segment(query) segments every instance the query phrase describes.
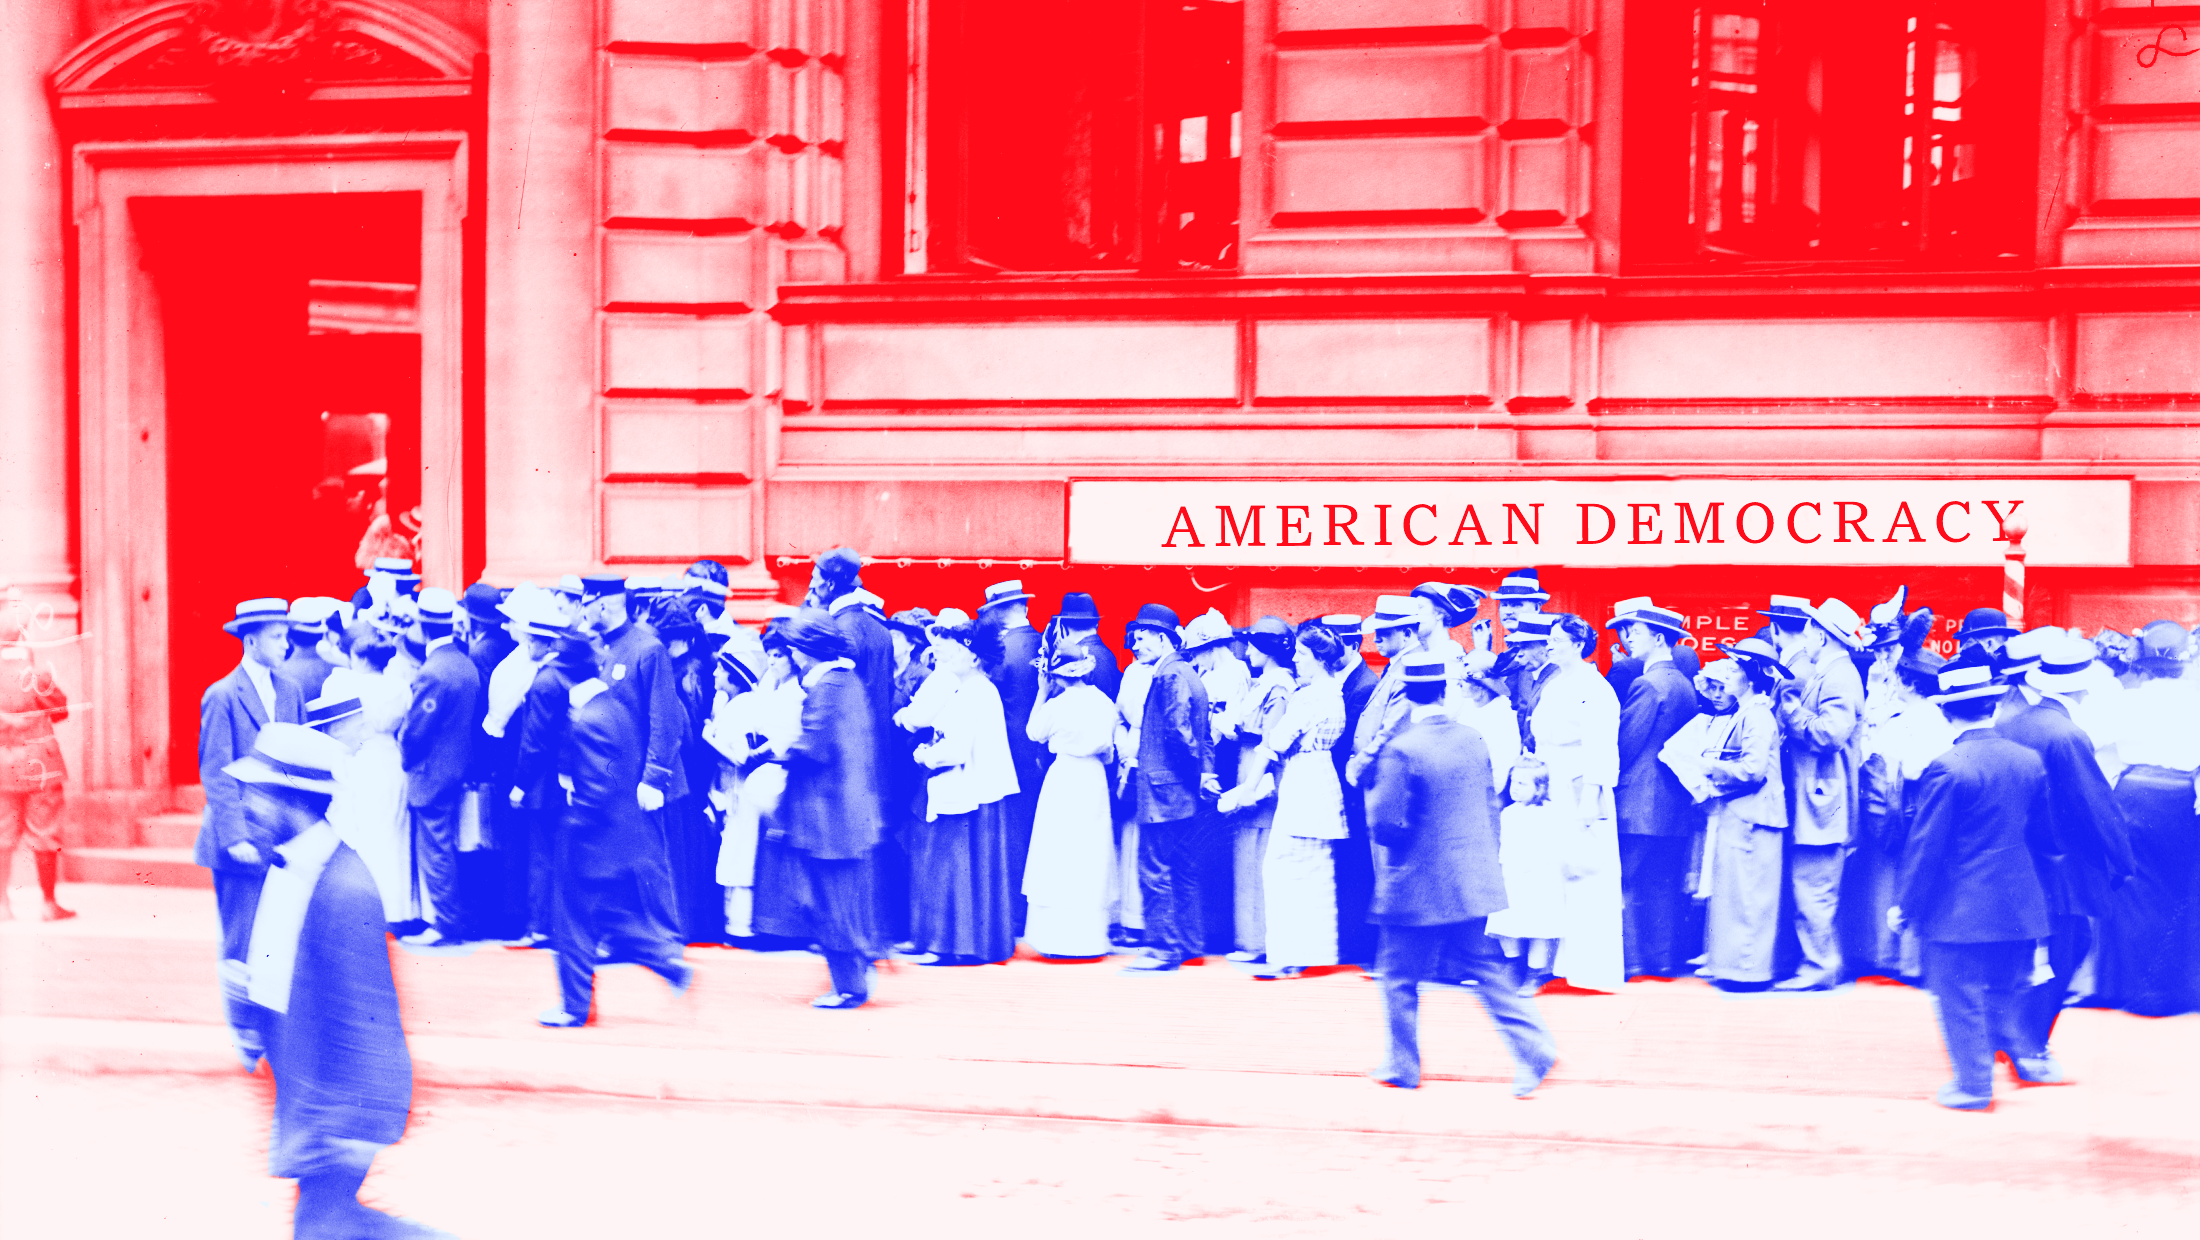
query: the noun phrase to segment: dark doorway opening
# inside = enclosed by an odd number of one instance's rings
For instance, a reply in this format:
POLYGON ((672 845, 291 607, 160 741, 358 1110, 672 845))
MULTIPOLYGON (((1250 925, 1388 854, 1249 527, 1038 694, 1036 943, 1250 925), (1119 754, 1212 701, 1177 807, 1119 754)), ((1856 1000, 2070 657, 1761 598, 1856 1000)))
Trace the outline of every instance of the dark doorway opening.
POLYGON ((361 554, 406 554, 420 495, 420 344, 417 296, 421 268, 422 200, 418 192, 205 198, 142 198, 129 203, 145 266, 157 287, 165 339, 171 770, 178 783, 196 781, 198 706, 203 689, 237 665, 239 645, 219 628, 239 600, 255 597, 350 596, 359 583, 361 554))

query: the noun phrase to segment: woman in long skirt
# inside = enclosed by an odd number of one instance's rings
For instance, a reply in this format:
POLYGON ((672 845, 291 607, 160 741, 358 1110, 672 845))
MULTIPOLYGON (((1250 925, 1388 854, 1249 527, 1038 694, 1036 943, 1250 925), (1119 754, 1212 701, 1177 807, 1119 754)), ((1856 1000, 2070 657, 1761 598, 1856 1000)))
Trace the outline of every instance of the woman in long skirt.
POLYGON ((2155 633, 2176 626, 2160 621, 2141 631, 2140 684, 2122 694, 2123 728, 2116 747, 2125 766, 2113 795, 2129 829, 2135 865, 2134 878, 2112 894, 2101 927, 2097 986, 2102 1000, 2141 1015, 2162 1016, 2200 1010, 2200 815, 2195 812, 2195 769, 2200 767, 2200 697, 2183 677, 2184 665, 2162 655, 2155 633))
POLYGON ((1111 951, 1109 902, 1115 858, 1111 804, 1103 758, 1113 747, 1115 704, 1087 680, 1095 660, 1084 646, 1070 646, 1057 650, 1047 673, 1067 688, 1034 708, 1026 732, 1032 741, 1047 745, 1053 756, 1040 791, 1022 887, 1028 903, 1025 937, 1032 949, 1051 957, 1082 958, 1107 956, 1111 951))
POLYGON ((752 938, 758 853, 763 816, 776 808, 785 786, 785 767, 768 759, 770 754, 792 744, 799 731, 803 695, 784 645, 775 641, 771 648, 736 635, 716 656, 719 694, 701 737, 720 754, 722 771, 710 795, 725 819, 712 877, 724 891, 722 916, 728 937, 752 938))
POLYGON ((386 671, 396 648, 367 625, 354 625, 346 640, 353 666, 335 669, 323 686, 323 696, 356 696, 361 704, 358 745, 348 768, 339 774, 339 793, 333 798, 328 817, 342 839, 360 855, 381 895, 386 923, 409 935, 434 920, 434 912, 425 890, 414 882, 411 839, 405 801, 405 777, 396 734, 409 709, 412 694, 406 684, 386 671))
MULTIPOLYGON (((1139 829, 1134 798, 1123 794, 1119 787, 1116 798, 1117 869, 1115 923, 1122 932, 1117 944, 1133 947, 1143 935, 1143 893, 1138 871, 1139 829)), ((1116 698, 1118 717, 1116 740, 1118 768, 1136 759, 1135 736, 1142 718, 1146 697, 1152 682, 1151 664, 1134 661, 1123 671, 1116 698)))
POLYGON ((1557 670, 1546 682, 1529 721, 1536 753, 1550 769, 1550 798, 1571 825, 1565 872, 1568 881, 1566 930, 1554 962, 1555 974, 1577 988, 1617 993, 1624 982, 1618 840, 1613 793, 1618 774, 1617 732, 1620 706, 1611 687, 1588 660, 1596 649, 1596 631, 1576 615, 1555 615, 1548 638, 1548 660, 1557 670))
POLYGON ((1262 750, 1263 737, 1280 724, 1294 690, 1295 636, 1288 622, 1267 615, 1246 632, 1247 655, 1254 675, 1253 683, 1228 714, 1222 725, 1238 739, 1238 765, 1220 808, 1230 826, 1233 931, 1234 947, 1228 958, 1246 963, 1266 960, 1266 905, 1262 872, 1276 806, 1271 756, 1262 750))
POLYGON ((1770 983, 1781 893, 1787 812, 1779 758, 1780 732, 1772 713, 1769 690, 1790 676, 1765 643, 1754 639, 1729 649, 1730 659, 1706 663, 1697 678, 1698 691, 1711 708, 1693 717, 1666 743, 1659 756, 1705 812, 1706 836, 1694 895, 1706 903, 1706 954, 1698 975, 1722 982, 1749 984, 1770 983))
POLYGON ((1006 961, 1015 952, 1005 800, 1020 788, 1006 737, 1005 716, 999 694, 982 670, 980 647, 998 640, 994 630, 976 628, 964 612, 946 608, 931 631, 935 668, 909 706, 896 713, 896 725, 911 731, 929 728, 931 738, 915 749, 915 760, 928 771, 926 820, 913 826, 910 842, 912 877, 911 937, 919 963, 978 964, 1006 961))
POLYGON ((1265 891, 1267 964, 1257 978, 1300 977, 1306 967, 1338 963, 1337 911, 1334 842, 1348 837, 1342 792, 1331 750, 1343 732, 1342 672, 1347 652, 1334 634, 1314 621, 1301 626, 1294 651, 1299 683, 1275 728, 1263 738, 1263 751, 1282 766, 1276 781, 1276 806, 1260 877, 1265 891))

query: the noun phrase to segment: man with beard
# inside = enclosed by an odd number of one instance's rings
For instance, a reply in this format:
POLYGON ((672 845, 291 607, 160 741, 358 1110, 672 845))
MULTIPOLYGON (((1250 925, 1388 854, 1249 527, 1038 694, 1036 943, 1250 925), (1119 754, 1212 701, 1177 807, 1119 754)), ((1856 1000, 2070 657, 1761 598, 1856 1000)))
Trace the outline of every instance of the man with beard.
POLYGON ((1860 618, 1837 598, 1815 607, 1801 597, 1774 595, 1763 614, 1770 617, 1774 647, 1794 678, 1776 690, 1774 712, 1783 729, 1783 777, 1789 800, 1788 862, 1802 962, 1797 974, 1774 984, 1778 991, 1826 990, 1839 981, 1844 961, 1835 922, 1846 850, 1853 831, 1861 753, 1860 725, 1864 704, 1863 685, 1849 651, 1860 618))

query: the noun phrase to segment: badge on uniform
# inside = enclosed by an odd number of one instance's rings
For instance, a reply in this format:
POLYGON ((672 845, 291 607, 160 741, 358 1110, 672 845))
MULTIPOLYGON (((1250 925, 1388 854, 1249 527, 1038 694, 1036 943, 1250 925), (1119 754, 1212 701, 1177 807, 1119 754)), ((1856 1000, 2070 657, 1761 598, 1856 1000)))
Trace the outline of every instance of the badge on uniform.
POLYGON ((433 697, 428 697, 423 700, 422 705, 423 710, 431 713, 436 709, 437 703, 433 697))
POLYGON ((612 681, 622 681, 626 673, 626 666, 622 663, 618 663, 613 666, 612 671, 612 681))

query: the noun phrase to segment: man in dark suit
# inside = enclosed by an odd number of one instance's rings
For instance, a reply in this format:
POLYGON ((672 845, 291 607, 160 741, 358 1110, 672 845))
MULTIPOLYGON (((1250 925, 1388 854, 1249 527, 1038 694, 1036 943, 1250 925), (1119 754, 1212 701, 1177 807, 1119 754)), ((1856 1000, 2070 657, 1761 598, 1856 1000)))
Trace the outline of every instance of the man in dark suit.
POLYGON ((805 693, 799 734, 784 752, 788 784, 771 828, 792 853, 794 863, 782 876, 782 890, 759 901, 757 925, 759 932, 816 943, 826 959, 832 990, 812 1001, 814 1007, 845 1010, 862 1006, 871 997, 873 961, 886 953, 874 856, 884 832, 878 783, 876 739, 866 686, 857 678, 847 641, 824 611, 805 609, 790 617, 783 632, 805 693))
POLYGON ((1766 611, 1779 660, 1794 676, 1775 690, 1774 713, 1782 728, 1782 771, 1790 818, 1786 860, 1801 962, 1796 974, 1774 984, 1778 991, 1826 990, 1841 980, 1843 959, 1836 921, 1843 870, 1854 833, 1862 752, 1863 685, 1851 655, 1862 620, 1839 599, 1829 599, 1816 606, 1801 597, 1773 595, 1766 611))
POLYGON ((1692 838, 1704 822, 1689 793, 1658 756, 1666 742, 1698 713, 1696 691, 1673 659, 1673 647, 1686 633, 1682 615, 1640 597, 1620 602, 1608 624, 1641 668, 1622 699, 1618 737, 1619 779, 1614 796, 1619 836, 1622 886, 1623 937, 1628 975, 1676 976, 1692 968, 1687 959, 1694 954, 1687 875, 1692 838))
MULTIPOLYGON (((2020 692, 2004 698, 1998 708, 1994 731, 2040 756, 2047 774, 2047 815, 2031 842, 2051 921, 2047 961, 2054 976, 2029 988, 2022 1001, 2022 1026, 2032 1041, 2013 1062, 2020 1078, 2033 1083, 2060 1083, 2065 1076, 2049 1051, 2049 1039, 2070 987, 2070 978, 2091 948, 2091 921, 2106 912, 2111 894, 2131 879, 2135 865, 2128 829, 2096 758, 2094 741, 2072 720, 2069 695, 2086 693, 2086 670, 2096 657, 2092 643, 2062 631, 2043 629, 2039 663, 2026 673, 2020 692)), ((2028 632, 2008 642, 2010 652, 2033 636, 2028 632)))
POLYGON ((684 994, 693 979, 693 966, 683 960, 683 946, 670 926, 654 914, 644 886, 667 881, 663 835, 649 821, 633 789, 642 784, 643 735, 631 711, 614 697, 605 681, 591 677, 570 690, 570 720, 558 766, 566 808, 558 830, 553 877, 554 924, 549 943, 557 956, 561 1004, 538 1015, 538 1023, 555 1029, 582 1026, 593 1018, 593 973, 600 961, 614 960, 643 964, 684 994))
POLYGON ((569 806, 557 777, 570 725, 572 687, 597 676, 596 654, 592 644, 561 615, 545 607, 523 622, 523 634, 537 665, 524 702, 506 730, 518 738, 508 802, 510 810, 524 817, 523 831, 532 842, 528 871, 526 938, 535 943, 546 941, 553 931, 557 832, 569 806))
POLYGON ((983 669, 1001 697, 1009 747, 1020 790, 1006 799, 1009 834, 1011 890, 1016 930, 1021 935, 1028 904, 1022 890, 1023 875, 1029 851, 1039 790, 1043 782, 1049 753, 1045 745, 1031 740, 1027 729, 1030 716, 1039 699, 1041 676, 1036 663, 1042 642, 1028 619, 1028 595, 1018 579, 989 584, 975 618, 978 625, 992 627, 999 637, 998 656, 983 669))
POLYGON ((480 680, 468 764, 462 781, 467 795, 475 800, 481 838, 475 848, 460 851, 461 887, 477 933, 503 940, 525 934, 524 896, 528 858, 527 839, 507 802, 519 736, 513 728, 491 733, 484 725, 491 712, 491 684, 500 665, 517 651, 520 643, 508 630, 509 618, 502 609, 503 592, 482 581, 469 586, 461 598, 464 648, 480 680))
POLYGON ((322 688, 334 667, 321 655, 321 643, 329 634, 329 619, 336 614, 339 604, 332 598, 306 597, 292 601, 288 614, 288 653, 277 669, 278 674, 292 681, 299 692, 301 701, 309 702, 320 696, 322 688))
POLYGON ((1992 676, 1991 655, 1977 650, 1963 652, 1940 671, 1934 702, 1958 731, 1953 748, 1930 763, 1919 781, 1915 821, 1906 846, 1888 926, 1913 928, 1921 941, 1924 979, 1935 999, 1954 1078, 1934 1099, 1948 1109, 1983 1110, 1992 1106, 1993 1055, 2003 1049, 2015 1060, 2034 1049, 2032 1036, 2023 1028, 2022 997, 2036 941, 2050 931, 2047 903, 2027 841, 2042 832, 2048 814, 2046 766, 2034 751, 1995 732, 1993 720, 1998 701, 2008 690, 1992 676))
POLYGON ((431 927, 415 938, 423 945, 465 941, 469 933, 468 912, 457 878, 461 814, 466 792, 464 781, 479 728, 480 674, 455 637, 456 601, 447 590, 432 587, 420 594, 414 637, 425 645, 427 656, 412 685, 412 701, 397 737, 406 780, 415 862, 422 893, 432 912, 431 927))
POLYGON ((1161 604, 1146 604, 1126 627, 1126 642, 1153 671, 1129 768, 1124 774, 1134 790, 1139 834, 1138 870, 1143 900, 1145 954, 1130 962, 1125 972, 1169 972, 1204 953, 1204 930, 1198 868, 1213 801, 1221 794, 1213 762, 1210 709, 1199 673, 1179 653, 1180 631, 1174 612, 1161 604))
POLYGON ((659 869, 655 875, 641 881, 638 890, 646 902, 644 912, 658 920, 665 935, 678 937, 680 921, 670 857, 670 839, 663 822, 665 805, 689 795, 682 755, 688 722, 671 657, 655 633, 629 614, 628 580, 601 574, 583 578, 583 613, 599 644, 601 674, 614 700, 628 711, 643 746, 640 773, 633 795, 660 841, 650 856, 659 869))
POLYGON ((1518 964, 1491 950, 1485 920, 1508 905, 1500 863, 1498 813, 1487 746, 1477 731, 1453 720, 1443 708, 1448 672, 1442 656, 1424 651, 1401 659, 1410 722, 1375 756, 1366 805, 1376 847, 1376 893, 1370 917, 1380 929, 1377 968, 1388 1028, 1388 1061, 1369 1075, 1383 1085, 1410 1089, 1419 1087, 1418 985, 1442 977, 1469 977, 1516 1062, 1513 1096, 1525 1097, 1540 1084, 1555 1060, 1555 1043, 1532 998, 1519 995, 1518 964))
POLYGON ((250 754, 260 731, 270 722, 301 723, 305 705, 294 682, 274 674, 288 651, 287 604, 280 598, 262 598, 239 603, 224 631, 240 638, 245 648, 240 666, 208 688, 202 696, 198 764, 206 805, 194 848, 194 863, 211 870, 221 932, 220 956, 226 1006, 236 1048, 250 1070, 264 1053, 264 1043, 252 1005, 244 998, 240 971, 247 958, 252 925, 274 842, 244 814, 243 784, 225 768, 250 754))

